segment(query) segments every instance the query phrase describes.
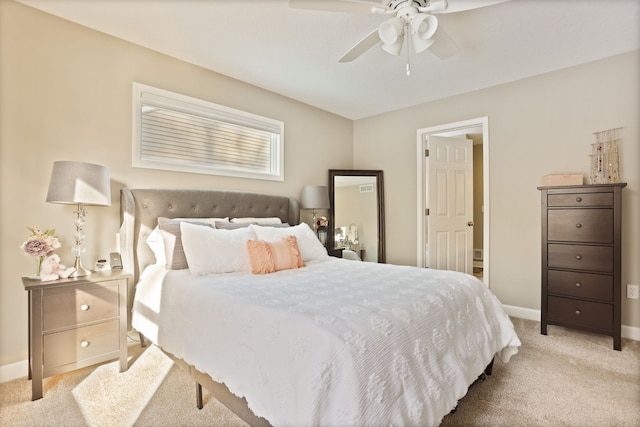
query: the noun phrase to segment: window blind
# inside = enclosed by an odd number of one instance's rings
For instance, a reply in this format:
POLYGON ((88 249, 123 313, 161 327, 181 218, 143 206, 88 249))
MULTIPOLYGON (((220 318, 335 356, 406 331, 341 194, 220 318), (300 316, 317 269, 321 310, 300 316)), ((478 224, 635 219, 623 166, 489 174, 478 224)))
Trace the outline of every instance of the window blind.
POLYGON ((139 112, 138 127, 138 146, 134 157, 137 161, 137 166, 194 172, 282 180, 282 123, 269 119, 177 94, 172 97, 166 91, 150 90, 148 86, 139 87, 138 101, 134 111, 139 112))

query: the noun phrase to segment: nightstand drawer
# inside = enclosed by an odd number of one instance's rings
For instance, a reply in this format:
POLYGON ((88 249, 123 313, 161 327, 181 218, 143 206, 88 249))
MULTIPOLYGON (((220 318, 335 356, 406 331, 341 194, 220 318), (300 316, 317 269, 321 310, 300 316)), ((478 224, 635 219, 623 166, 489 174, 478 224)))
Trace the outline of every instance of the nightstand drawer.
POLYGON ((119 297, 117 280, 106 286, 85 286, 68 289, 62 288, 47 290, 43 297, 43 324, 44 332, 57 329, 100 320, 118 317, 119 297))
POLYGON ((119 319, 114 319, 102 323, 44 335, 44 368, 45 376, 55 373, 56 368, 70 365, 83 366, 83 362, 89 362, 94 358, 120 350, 119 341, 119 319))
POLYGON ((567 207, 590 206, 613 206, 614 202, 614 196, 613 192, 604 192, 600 193, 581 193, 549 194, 547 201, 548 206, 553 207, 567 207))
POLYGON ((552 241, 580 242, 601 243, 613 243, 613 209, 564 209, 562 210, 548 210, 548 233, 547 240, 552 241))
POLYGON ((595 329, 605 332, 611 332, 613 329, 613 306, 610 304, 591 302, 574 299, 548 296, 547 317, 550 322, 560 322, 577 326, 595 329))
POLYGON ((613 272, 614 267, 613 256, 613 247, 609 246, 568 245, 562 244, 548 244, 548 256, 547 263, 548 267, 563 268, 592 271, 609 272, 613 272))
POLYGON ((564 271, 548 270, 548 293, 552 294, 589 299, 594 299, 609 302, 613 302, 613 276, 607 275, 584 273, 580 273, 564 271))

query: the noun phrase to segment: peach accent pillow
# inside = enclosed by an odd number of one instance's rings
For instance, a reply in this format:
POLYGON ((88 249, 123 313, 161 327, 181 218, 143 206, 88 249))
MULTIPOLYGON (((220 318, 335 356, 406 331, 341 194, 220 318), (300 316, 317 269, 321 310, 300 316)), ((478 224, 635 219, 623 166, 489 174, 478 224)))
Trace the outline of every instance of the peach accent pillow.
POLYGON ((281 240, 269 242, 261 240, 247 240, 247 247, 253 274, 266 274, 287 269, 296 269, 304 266, 297 243, 296 237, 292 235, 281 238, 281 240))

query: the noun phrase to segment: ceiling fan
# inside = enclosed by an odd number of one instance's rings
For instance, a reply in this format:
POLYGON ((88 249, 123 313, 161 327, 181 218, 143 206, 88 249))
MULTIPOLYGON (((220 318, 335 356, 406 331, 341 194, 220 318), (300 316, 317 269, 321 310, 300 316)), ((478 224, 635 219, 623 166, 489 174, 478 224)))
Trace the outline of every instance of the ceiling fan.
POLYGON ((456 54, 458 50, 456 43, 438 24, 437 14, 459 12, 504 2, 508 0, 354 0, 288 0, 291 8, 350 13, 371 13, 391 15, 393 16, 368 34, 339 59, 339 62, 351 62, 380 42, 383 50, 393 55, 400 55, 405 39, 407 46, 407 75, 410 74, 408 57, 411 43, 415 54, 428 50, 441 59, 446 59, 456 54))

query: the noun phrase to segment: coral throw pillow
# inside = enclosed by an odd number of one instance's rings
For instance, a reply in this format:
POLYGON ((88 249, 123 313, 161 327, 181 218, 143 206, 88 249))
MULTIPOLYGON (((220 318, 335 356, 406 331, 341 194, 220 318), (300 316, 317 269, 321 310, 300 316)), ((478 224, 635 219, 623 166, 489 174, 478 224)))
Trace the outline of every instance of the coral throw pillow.
POLYGON ((284 237, 280 240, 270 242, 261 240, 247 240, 247 247, 253 274, 267 274, 282 270, 299 268, 304 266, 297 243, 296 237, 292 235, 284 237))

